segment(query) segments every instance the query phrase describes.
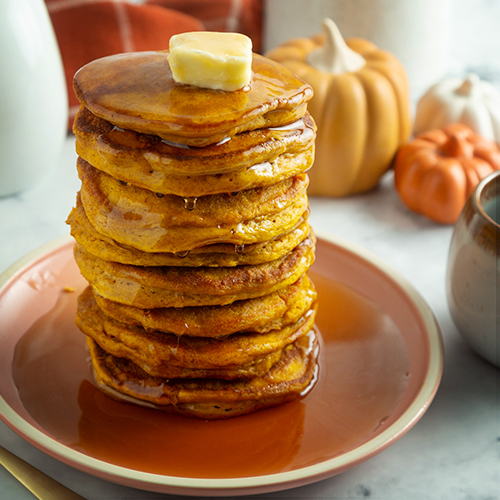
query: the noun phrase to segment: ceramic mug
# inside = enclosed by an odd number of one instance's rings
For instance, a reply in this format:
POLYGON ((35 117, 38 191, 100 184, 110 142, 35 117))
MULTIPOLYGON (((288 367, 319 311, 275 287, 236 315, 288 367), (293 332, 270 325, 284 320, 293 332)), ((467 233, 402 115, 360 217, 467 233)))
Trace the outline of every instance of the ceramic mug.
POLYGON ((448 257, 447 276, 447 299, 452 318, 460 332, 476 352, 496 366, 500 366, 500 171, 496 171, 488 176, 479 183, 467 202, 456 224, 452 238, 448 257))

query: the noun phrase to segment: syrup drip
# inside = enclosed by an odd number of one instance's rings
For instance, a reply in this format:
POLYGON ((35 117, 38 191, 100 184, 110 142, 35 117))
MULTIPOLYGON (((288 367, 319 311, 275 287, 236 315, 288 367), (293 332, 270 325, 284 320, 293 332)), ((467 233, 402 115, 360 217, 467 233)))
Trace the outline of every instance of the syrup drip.
POLYGON ((163 139, 160 141, 167 145, 172 147, 184 149, 191 149, 189 145, 181 143, 170 141, 163 139))
POLYGON ((242 254, 244 251, 245 245, 243 244, 239 244, 241 245, 235 245, 235 252, 239 254, 242 254))
POLYGON ((304 122, 302 118, 298 120, 287 125, 275 127, 271 127, 269 128, 270 130, 281 131, 301 129, 304 128, 304 122))
POLYGON ((195 209, 197 201, 197 197, 185 197, 184 200, 184 208, 187 210, 191 211, 195 209))
POLYGON ((272 163, 268 162, 264 162, 262 163, 256 164, 250 167, 248 171, 252 171, 261 176, 265 175, 269 177, 273 175, 273 167, 272 163))
POLYGON ((215 144, 218 146, 219 146, 226 143, 227 142, 231 140, 231 137, 227 137, 223 139, 217 143, 215 144))
POLYGON ((159 199, 160 198, 164 197, 164 194, 162 193, 157 192, 156 195, 159 199))
POLYGON ((180 258, 184 258, 188 256, 190 252, 189 250, 184 250, 186 251, 175 252, 175 255, 180 258))

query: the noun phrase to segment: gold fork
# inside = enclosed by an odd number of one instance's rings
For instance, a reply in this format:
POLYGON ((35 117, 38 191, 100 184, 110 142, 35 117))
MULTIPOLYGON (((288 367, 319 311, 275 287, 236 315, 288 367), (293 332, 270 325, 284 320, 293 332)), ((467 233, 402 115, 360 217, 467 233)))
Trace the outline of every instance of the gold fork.
POLYGON ((85 499, 48 476, 12 453, 0 446, 0 464, 6 469, 40 500, 85 500, 85 499))

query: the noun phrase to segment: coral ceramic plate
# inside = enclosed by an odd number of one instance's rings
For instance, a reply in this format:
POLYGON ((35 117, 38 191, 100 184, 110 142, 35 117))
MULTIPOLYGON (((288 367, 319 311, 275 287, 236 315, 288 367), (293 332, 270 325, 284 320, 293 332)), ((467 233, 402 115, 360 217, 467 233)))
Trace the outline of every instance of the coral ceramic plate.
POLYGON ((374 256, 350 243, 327 236, 318 239, 317 259, 310 273, 320 296, 317 328, 320 334, 319 369, 314 387, 296 401, 250 415, 221 421, 210 422, 169 415, 160 411, 110 400, 93 387, 84 337, 74 326, 76 298, 85 285, 72 257, 73 241, 69 238, 56 240, 21 260, 0 277, 0 415, 3 421, 22 437, 49 455, 90 474, 118 483, 146 490, 189 495, 220 496, 251 494, 281 490, 317 481, 342 472, 370 458, 395 442, 417 422, 431 403, 440 382, 443 363, 442 341, 438 325, 430 309, 409 283, 374 256))

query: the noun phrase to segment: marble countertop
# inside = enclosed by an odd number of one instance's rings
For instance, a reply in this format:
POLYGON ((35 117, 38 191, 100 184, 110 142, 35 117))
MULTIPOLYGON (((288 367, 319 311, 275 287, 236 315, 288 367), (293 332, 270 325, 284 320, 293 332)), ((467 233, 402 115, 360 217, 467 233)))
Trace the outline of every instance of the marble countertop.
MULTIPOLYGON (((393 187, 392 174, 385 176, 378 189, 370 193, 340 200, 311 198, 311 221, 316 231, 328 232, 362 246, 381 258, 402 275, 416 288, 431 307, 439 323, 444 340, 445 358, 443 378, 435 399, 421 420, 403 437, 383 452, 364 463, 335 477, 292 490, 260 495, 251 498, 300 498, 357 499, 370 498, 408 500, 412 499, 491 500, 500 498, 500 371, 474 354, 459 334, 450 317, 445 294, 445 273, 448 250, 453 229, 449 226, 441 226, 408 211, 401 203, 393 187)), ((69 232, 64 220, 74 203, 79 184, 75 167, 74 138, 68 137, 60 161, 39 185, 21 194, 0 199, 0 273, 32 249, 69 232)), ((59 462, 33 447, 0 422, 0 444, 33 465, 88 499, 153 499, 178 497, 135 490, 95 478, 59 462)), ((34 497, 0 466, 1 499, 6 500, 20 500, 34 497)))

